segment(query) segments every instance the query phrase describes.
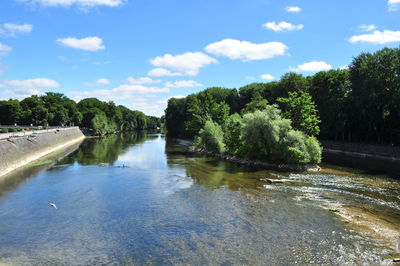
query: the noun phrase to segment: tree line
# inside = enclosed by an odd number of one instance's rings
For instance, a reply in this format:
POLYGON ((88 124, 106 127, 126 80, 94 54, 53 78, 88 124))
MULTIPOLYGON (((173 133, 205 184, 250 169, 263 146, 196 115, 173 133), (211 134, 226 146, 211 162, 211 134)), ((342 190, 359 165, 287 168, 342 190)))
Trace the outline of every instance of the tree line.
POLYGON ((121 105, 117 105, 113 102, 104 102, 94 98, 87 98, 82 100, 77 103, 71 99, 60 93, 47 92, 44 96, 33 95, 20 101, 12 99, 0 101, 0 125, 12 125, 16 124, 21 125, 48 126, 77 126, 88 129, 92 133, 96 135, 103 135, 118 131, 127 131, 147 129, 154 129, 161 126, 159 117, 148 116, 139 111, 133 111, 121 105))
POLYGON ((209 88, 201 92, 180 99, 174 98, 169 100, 165 115, 166 126, 169 135, 189 138, 193 138, 203 129, 208 120, 220 126, 223 131, 230 116, 236 113, 243 118, 245 114, 254 113, 258 110, 263 112, 272 105, 281 110, 280 115, 282 119, 290 119, 293 129, 304 133, 309 136, 318 136, 319 139, 381 144, 385 143, 400 144, 400 48, 385 48, 372 53, 363 53, 353 58, 347 69, 339 69, 319 72, 310 76, 305 76, 295 73, 288 73, 282 76, 279 81, 264 83, 253 83, 237 89, 231 89, 216 87, 209 88))

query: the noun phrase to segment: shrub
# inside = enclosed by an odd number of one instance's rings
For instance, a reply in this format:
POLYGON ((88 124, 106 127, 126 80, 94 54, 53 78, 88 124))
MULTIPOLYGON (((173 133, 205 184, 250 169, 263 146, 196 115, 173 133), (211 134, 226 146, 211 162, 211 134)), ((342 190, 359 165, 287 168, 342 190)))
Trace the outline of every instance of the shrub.
POLYGON ((308 137, 305 143, 306 147, 307 150, 310 156, 310 162, 313 163, 320 163, 321 161, 322 148, 320 144, 316 138, 314 137, 308 137))
POLYGON ((295 130, 289 130, 283 142, 282 143, 284 146, 282 150, 286 151, 282 153, 286 158, 287 161, 293 163, 306 163, 310 162, 310 156, 307 150, 305 142, 306 138, 305 134, 303 132, 295 130))
POLYGON ((8 133, 9 132, 8 128, 2 128, 1 131, 1 133, 8 133))
POLYGON ((267 158, 271 158, 272 153, 276 150, 280 139, 280 125, 282 123, 276 120, 281 120, 279 113, 280 111, 274 106, 269 105, 264 111, 256 111, 253 113, 248 113, 243 116, 243 130, 242 132, 243 148, 241 152, 243 156, 250 158, 255 158, 260 159, 267 158))
POLYGON ((106 115, 103 112, 99 112, 101 113, 96 114, 91 121, 91 128, 96 135, 104 136, 107 132, 108 122, 106 115))
POLYGON ((221 126, 211 120, 207 120, 205 123, 204 127, 199 131, 199 135, 195 140, 194 144, 198 147, 204 148, 209 151, 221 153, 225 152, 224 135, 221 126))
POLYGON ((224 142, 226 145, 227 152, 231 154, 238 154, 241 146, 242 139, 241 133, 243 125, 243 120, 241 116, 236 113, 230 116, 229 116, 224 125, 224 142))
POLYGON ((194 142, 197 147, 205 148, 210 151, 221 153, 226 150, 229 154, 239 155, 245 158, 252 159, 269 160, 277 162, 290 163, 319 163, 321 160, 322 149, 315 137, 310 137, 301 131, 292 129, 291 120, 282 118, 280 110, 274 105, 269 105, 263 110, 257 110, 251 113, 247 113, 242 117, 237 114, 232 115, 227 118, 223 126, 224 133, 219 125, 211 120, 207 120, 204 126, 200 131, 194 142))

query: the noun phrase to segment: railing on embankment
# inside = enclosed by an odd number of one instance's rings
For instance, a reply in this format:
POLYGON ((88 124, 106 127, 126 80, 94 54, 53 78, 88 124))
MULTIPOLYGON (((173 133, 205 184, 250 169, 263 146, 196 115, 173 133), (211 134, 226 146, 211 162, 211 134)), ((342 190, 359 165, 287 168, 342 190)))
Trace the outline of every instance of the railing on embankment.
POLYGON ((1 140, 18 137, 33 136, 39 134, 47 133, 52 132, 57 132, 74 129, 78 129, 79 131, 79 127, 49 127, 45 129, 38 129, 38 127, 33 127, 13 126, 0 126, 0 129, 3 128, 11 129, 9 128, 18 129, 29 129, 31 130, 17 131, 4 133, 0 133, 0 140, 1 140))

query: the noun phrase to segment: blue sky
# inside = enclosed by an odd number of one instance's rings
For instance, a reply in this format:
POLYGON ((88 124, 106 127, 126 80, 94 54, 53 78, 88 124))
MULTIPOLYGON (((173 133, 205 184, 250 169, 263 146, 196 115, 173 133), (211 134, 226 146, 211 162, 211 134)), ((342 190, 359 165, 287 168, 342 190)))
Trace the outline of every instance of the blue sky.
POLYGON ((237 88, 253 82, 265 82, 278 79, 287 72, 294 71, 307 76, 318 71, 346 67, 360 52, 372 52, 385 47, 400 47, 400 0, 350 1, 336 0, 141 0, 0 0, 0 99, 21 98, 50 91, 60 92, 77 101, 87 97, 95 97, 107 101, 111 100, 150 115, 162 115, 169 97, 175 96, 180 97, 214 86, 237 88))

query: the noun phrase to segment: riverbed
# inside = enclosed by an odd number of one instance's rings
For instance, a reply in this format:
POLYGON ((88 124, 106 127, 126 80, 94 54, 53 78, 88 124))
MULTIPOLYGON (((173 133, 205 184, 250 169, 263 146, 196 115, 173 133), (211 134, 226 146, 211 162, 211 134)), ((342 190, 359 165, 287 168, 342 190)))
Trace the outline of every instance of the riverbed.
POLYGON ((0 179, 0 265, 114 265, 151 264, 294 265, 391 265, 393 257, 400 257, 400 180, 367 174, 359 170, 323 165, 320 173, 291 173, 249 168, 213 158, 192 154, 187 151, 190 143, 184 140, 168 139, 164 135, 137 132, 110 136, 100 139, 87 139, 73 150, 44 160, 0 179), (284 183, 269 184, 268 179, 285 179, 284 183))

